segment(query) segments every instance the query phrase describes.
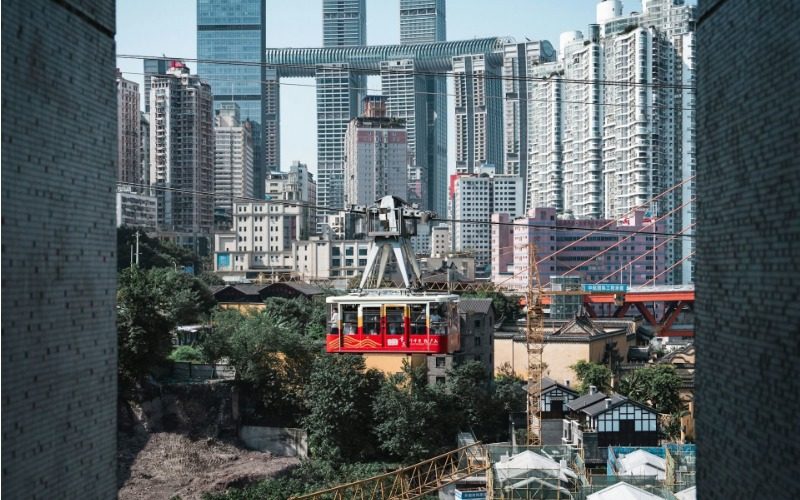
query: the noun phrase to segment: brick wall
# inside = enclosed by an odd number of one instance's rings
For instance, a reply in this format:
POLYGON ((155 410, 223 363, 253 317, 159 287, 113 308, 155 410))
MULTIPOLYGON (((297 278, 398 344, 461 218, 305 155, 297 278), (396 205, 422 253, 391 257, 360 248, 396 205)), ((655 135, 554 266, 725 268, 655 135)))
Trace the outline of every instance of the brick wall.
POLYGON ((800 489, 800 474, 796 473, 800 456, 800 239, 800 78, 798 66, 800 3, 795 0, 700 0, 697 36, 697 173, 698 201, 696 307, 697 357, 696 384, 698 456, 698 498, 793 498, 800 489))
POLYGON ((2 34, 2 489, 3 498, 115 498, 116 357, 115 304, 116 277, 114 184, 116 173, 116 100, 114 78, 114 49, 115 9, 113 0, 30 0, 3 3, 2 34))

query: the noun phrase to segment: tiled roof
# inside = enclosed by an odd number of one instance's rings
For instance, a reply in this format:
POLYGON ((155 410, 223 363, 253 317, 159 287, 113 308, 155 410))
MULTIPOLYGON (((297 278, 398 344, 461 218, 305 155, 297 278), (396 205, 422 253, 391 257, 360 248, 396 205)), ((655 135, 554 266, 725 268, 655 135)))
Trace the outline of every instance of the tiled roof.
POLYGON ((459 313, 473 313, 488 314, 492 306, 492 300, 488 298, 461 298, 459 301, 459 313))
POLYGON ((594 394, 587 394, 580 397, 567 403, 567 407, 571 410, 575 411, 579 411, 586 407, 590 406, 600 401, 604 400, 606 396, 602 392, 598 392, 594 394))

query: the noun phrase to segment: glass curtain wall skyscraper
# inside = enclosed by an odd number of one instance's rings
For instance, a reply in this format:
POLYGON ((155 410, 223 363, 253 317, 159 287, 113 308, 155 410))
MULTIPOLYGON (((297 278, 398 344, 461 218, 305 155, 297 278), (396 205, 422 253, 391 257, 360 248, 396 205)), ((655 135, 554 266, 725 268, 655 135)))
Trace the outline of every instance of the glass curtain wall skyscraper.
MULTIPOLYGON (((447 186, 447 86, 445 76, 431 75, 411 77, 401 69, 400 73, 384 70, 393 65, 389 63, 382 68, 382 87, 388 98, 388 112, 391 117, 401 110, 393 108, 396 104, 403 106, 402 117, 406 119, 413 164, 423 175, 429 188, 427 194, 427 207, 441 214, 446 214, 447 186), (414 102, 413 117, 409 115, 410 107, 405 103, 414 102), (409 130, 412 125, 416 130, 409 130)), ((446 41, 446 19, 445 0, 400 0, 400 45, 427 44, 446 41)), ((408 68, 410 63, 413 73, 413 61, 404 61, 399 64, 408 68)))
MULTIPOLYGON (((344 137, 349 121, 359 115, 361 102, 366 93, 366 75, 364 71, 351 71, 349 62, 331 65, 318 65, 315 70, 317 99, 317 142, 318 180, 317 203, 323 206, 338 209, 344 208, 344 137)), ((353 47, 366 45, 366 0, 323 0, 323 47, 353 47)))
POLYGON ((234 103, 239 105, 241 120, 250 120, 253 128, 254 170, 254 188, 256 197, 263 195, 265 171, 278 169, 280 160, 279 113, 279 94, 278 77, 276 71, 265 66, 266 39, 265 34, 265 9, 263 0, 197 0, 197 33, 198 75, 210 84, 214 95, 214 109, 219 109, 223 103, 234 103), (255 64, 248 65, 223 63, 226 61, 242 61, 255 64))

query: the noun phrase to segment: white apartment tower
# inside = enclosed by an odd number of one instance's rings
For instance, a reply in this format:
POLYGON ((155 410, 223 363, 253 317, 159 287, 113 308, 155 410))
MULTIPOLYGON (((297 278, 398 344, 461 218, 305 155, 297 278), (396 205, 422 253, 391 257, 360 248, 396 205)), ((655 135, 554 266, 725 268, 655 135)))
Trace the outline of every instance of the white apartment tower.
POLYGON ((445 0, 400 0, 400 43, 403 45, 446 41, 446 9, 445 0))
POLYGON ((214 179, 215 209, 231 215, 234 203, 243 201, 254 196, 254 162, 252 129, 250 120, 240 121, 239 106, 235 103, 220 103, 215 118, 215 158, 214 179))
POLYGON ((212 94, 209 85, 195 76, 189 74, 189 69, 176 60, 165 75, 151 76, 150 121, 150 186, 156 193, 158 200, 158 231, 172 234, 178 243, 199 250, 200 238, 207 238, 213 228, 213 198, 199 193, 214 192, 214 158, 213 109, 212 94))
POLYGON ((555 207, 559 212, 563 210, 563 99, 563 73, 561 63, 554 62, 535 66, 528 71, 531 77, 528 81, 528 116, 529 146, 527 179, 528 185, 526 203, 527 208, 540 206, 555 207))
POLYGON ((139 110, 140 101, 138 84, 123 78, 121 72, 117 70, 116 78, 117 98, 117 142, 118 152, 117 159, 118 171, 117 180, 122 183, 126 183, 129 187, 141 190, 141 186, 131 186, 131 184, 139 184, 143 182, 143 177, 141 173, 140 152, 141 144, 139 110))
POLYGON ((315 204, 317 187, 312 173, 308 172, 308 167, 305 163, 294 161, 287 172, 271 172, 267 174, 264 189, 266 199, 273 200, 281 200, 295 203, 299 208, 300 218, 298 222, 298 234, 300 239, 306 239, 315 232, 316 216, 317 212, 313 205, 315 204))
POLYGON ((476 273, 488 275, 491 261, 491 227, 489 223, 492 213, 505 213, 515 217, 522 215, 524 208, 522 177, 502 174, 463 174, 456 177, 453 184, 452 203, 452 217, 456 220, 453 224, 454 250, 458 252, 474 252, 476 273))
POLYGON ((455 91, 455 121, 456 173, 475 173, 484 165, 501 166, 503 157, 503 114, 501 74, 498 68, 488 62, 484 54, 453 57, 453 72, 455 91))
POLYGON ((356 205, 368 206, 384 196, 391 195, 399 197, 405 200, 408 196, 408 151, 406 130, 402 120, 385 117, 361 117, 351 120, 345 135, 345 206, 356 205))

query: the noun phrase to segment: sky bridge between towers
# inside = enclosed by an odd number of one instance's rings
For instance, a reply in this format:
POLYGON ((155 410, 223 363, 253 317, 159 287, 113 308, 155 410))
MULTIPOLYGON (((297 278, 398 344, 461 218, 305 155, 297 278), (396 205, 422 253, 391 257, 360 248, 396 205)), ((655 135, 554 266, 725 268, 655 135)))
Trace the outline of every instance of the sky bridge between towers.
POLYGON ((467 40, 405 45, 389 45, 305 48, 267 48, 266 53, 266 64, 276 67, 279 77, 315 77, 315 67, 320 65, 349 64, 352 69, 362 70, 366 73, 380 73, 380 62, 401 59, 413 59, 415 63, 415 70, 421 72, 444 72, 452 70, 452 58, 460 55, 483 54, 488 56, 490 63, 500 65, 502 61, 502 49, 505 44, 514 42, 511 38, 490 37, 467 40))

